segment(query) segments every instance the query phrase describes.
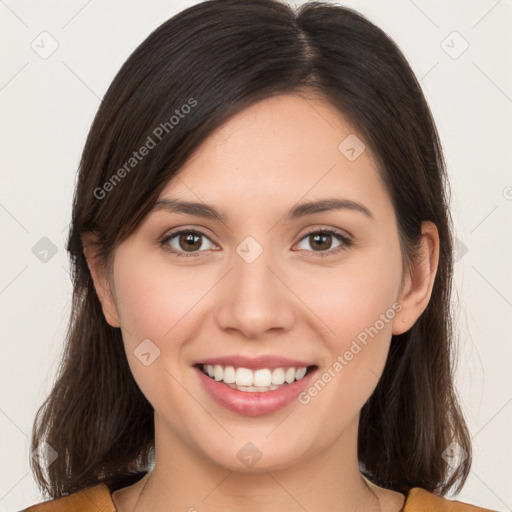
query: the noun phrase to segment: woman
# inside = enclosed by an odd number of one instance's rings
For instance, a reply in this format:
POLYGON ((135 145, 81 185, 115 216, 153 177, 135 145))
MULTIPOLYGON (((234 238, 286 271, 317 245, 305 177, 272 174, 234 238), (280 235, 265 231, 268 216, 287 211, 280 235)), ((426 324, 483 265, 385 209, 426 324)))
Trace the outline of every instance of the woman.
POLYGON ((212 0, 190 7, 163 24, 136 49, 114 79, 95 118, 81 160, 68 245, 74 272, 74 298, 66 350, 55 387, 36 417, 31 447, 41 455, 30 463, 39 484, 52 500, 27 509, 33 511, 85 510, 111 512, 249 510, 356 510, 388 512, 430 510, 485 510, 443 498, 449 490, 459 490, 470 472, 471 441, 453 389, 450 296, 452 273, 452 240, 445 167, 436 129, 421 89, 402 53, 381 30, 351 9, 322 3, 306 4, 296 11, 275 0, 212 0))

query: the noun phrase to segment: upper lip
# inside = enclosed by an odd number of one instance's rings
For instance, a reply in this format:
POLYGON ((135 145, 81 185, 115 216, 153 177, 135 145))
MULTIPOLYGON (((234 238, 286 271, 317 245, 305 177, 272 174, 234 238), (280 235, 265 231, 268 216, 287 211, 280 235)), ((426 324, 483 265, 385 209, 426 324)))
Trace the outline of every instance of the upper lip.
POLYGON ((196 364, 212 365, 231 366, 238 368, 241 367, 250 369, 265 368, 269 368, 291 367, 298 368, 312 366, 315 364, 314 363, 302 361, 274 355, 264 355, 252 358, 238 354, 205 359, 197 362, 196 364))

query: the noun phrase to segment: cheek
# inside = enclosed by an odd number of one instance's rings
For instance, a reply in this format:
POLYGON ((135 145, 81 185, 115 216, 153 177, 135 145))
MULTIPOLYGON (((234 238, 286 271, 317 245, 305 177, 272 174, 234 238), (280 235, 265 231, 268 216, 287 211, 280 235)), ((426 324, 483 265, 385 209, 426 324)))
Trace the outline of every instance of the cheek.
POLYGON ((123 339, 128 361, 135 379, 144 393, 152 403, 159 397, 164 389, 177 397, 182 393, 176 382, 182 381, 187 362, 185 347, 189 341, 199 337, 202 324, 199 320, 202 302, 219 278, 200 275, 196 269, 181 267, 173 267, 161 257, 153 257, 146 252, 140 258, 135 251, 123 253, 119 251, 115 262, 114 271, 117 309, 121 322, 123 339), (141 354, 151 354, 143 359, 141 354))
POLYGON ((190 325, 190 319, 194 313, 194 307, 208 290, 208 283, 206 279, 198 279, 193 270, 181 268, 173 268, 160 257, 136 257, 132 255, 128 258, 119 258, 115 268, 116 292, 116 300, 119 316, 131 343, 147 338, 158 340, 165 345, 169 343, 165 341, 176 337, 176 333, 185 324, 190 325))
POLYGON ((363 255, 353 255, 336 268, 325 269, 315 272, 304 273, 294 289, 315 315, 324 325, 326 334, 337 350, 344 350, 347 341, 354 339, 362 332, 378 323, 377 328, 391 334, 392 322, 387 322, 383 328, 380 321, 381 316, 387 312, 390 317, 394 310, 389 311, 397 299, 402 273, 401 257, 398 248, 387 246, 379 246, 363 255))
MULTIPOLYGON (((317 324, 325 332, 324 343, 329 355, 325 368, 322 368, 319 376, 320 382, 316 387, 324 397, 320 399, 328 408, 334 404, 343 408, 347 413, 354 414, 362 407, 375 388, 382 373, 386 360, 392 333, 393 321, 401 306, 396 302, 402 274, 400 254, 397 248, 387 246, 374 251, 365 258, 353 258, 328 275, 324 272, 323 277, 319 280, 320 273, 308 277, 301 291, 307 299, 305 301, 318 318, 317 324)), ((318 392, 312 389, 313 396, 318 392)))
POLYGON ((137 258, 132 255, 125 258, 119 257, 115 265, 116 301, 127 359, 134 378, 142 392, 157 411, 165 407, 162 398, 178 407, 186 398, 179 383, 183 381, 181 356, 183 346, 193 334, 198 322, 194 322, 194 306, 206 292, 194 282, 189 273, 174 269, 170 271, 169 266, 150 258, 137 258))

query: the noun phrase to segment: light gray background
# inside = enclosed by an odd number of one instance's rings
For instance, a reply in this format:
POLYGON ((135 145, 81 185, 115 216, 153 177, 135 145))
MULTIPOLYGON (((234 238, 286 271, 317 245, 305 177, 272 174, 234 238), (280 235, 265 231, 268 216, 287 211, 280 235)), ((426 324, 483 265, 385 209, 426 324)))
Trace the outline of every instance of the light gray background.
MULTIPOLYGON (((41 500, 28 468, 29 436, 35 413, 50 389, 63 345, 71 294, 65 245, 76 169, 88 129, 102 97, 121 65, 151 31, 178 11, 197 2, 189 1, 42 1, 0 0, 0 45, 2 56, 0 71, 0 228, 1 232, 0 271, 0 464, 0 512, 17 510, 41 500), (54 256, 32 249, 45 236, 58 250, 54 256), (54 44, 59 46, 51 56, 40 55, 54 44)), ((512 4, 510 0, 451 1, 401 0, 340 2, 358 9, 392 36, 404 52, 422 84, 440 131, 453 189, 452 211, 457 235, 456 293, 453 300, 458 310, 457 326, 460 332, 460 360, 457 377, 461 397, 474 442, 474 464, 467 483, 458 499, 500 510, 512 509, 512 429, 511 342, 512 280, 510 268, 512 211, 511 134, 512 104, 512 4)))

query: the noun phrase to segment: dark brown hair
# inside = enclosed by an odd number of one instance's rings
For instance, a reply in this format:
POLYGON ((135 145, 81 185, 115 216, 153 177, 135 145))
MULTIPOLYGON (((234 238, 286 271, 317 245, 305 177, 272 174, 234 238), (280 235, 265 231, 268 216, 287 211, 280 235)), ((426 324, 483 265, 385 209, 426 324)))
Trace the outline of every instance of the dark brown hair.
POLYGON ((88 135, 80 163, 67 248, 71 258, 74 293, 66 345, 54 389, 36 414, 31 443, 32 451, 45 441, 59 456, 45 469, 32 459, 30 465, 43 492, 54 499, 104 481, 112 490, 131 484, 149 469, 154 453, 153 409, 135 382, 128 365, 120 329, 112 328, 105 320, 84 255, 81 236, 88 231, 97 234, 100 256, 107 266, 120 242, 132 233, 151 208, 167 183, 207 137, 236 113, 259 100, 281 93, 312 93, 329 101, 357 130, 376 159, 395 211, 405 268, 410 269, 416 258, 422 220, 429 220, 436 224, 440 239, 440 260, 429 305, 409 331, 393 337, 386 366, 376 389, 361 411, 358 446, 361 471, 378 485, 403 492, 417 486, 439 494, 461 488, 469 472, 471 461, 470 437, 456 399, 453 384, 453 339, 450 298, 452 282, 452 242, 448 181, 437 131, 421 88, 401 51, 383 31, 352 9, 313 1, 295 10, 276 0, 210 0, 192 6, 162 24, 136 49, 121 68, 104 97, 88 135), (131 155, 155 136, 156 127, 167 127, 158 143, 144 158, 127 166, 131 155), (454 469, 443 459, 443 452, 454 441, 468 454, 454 469))

